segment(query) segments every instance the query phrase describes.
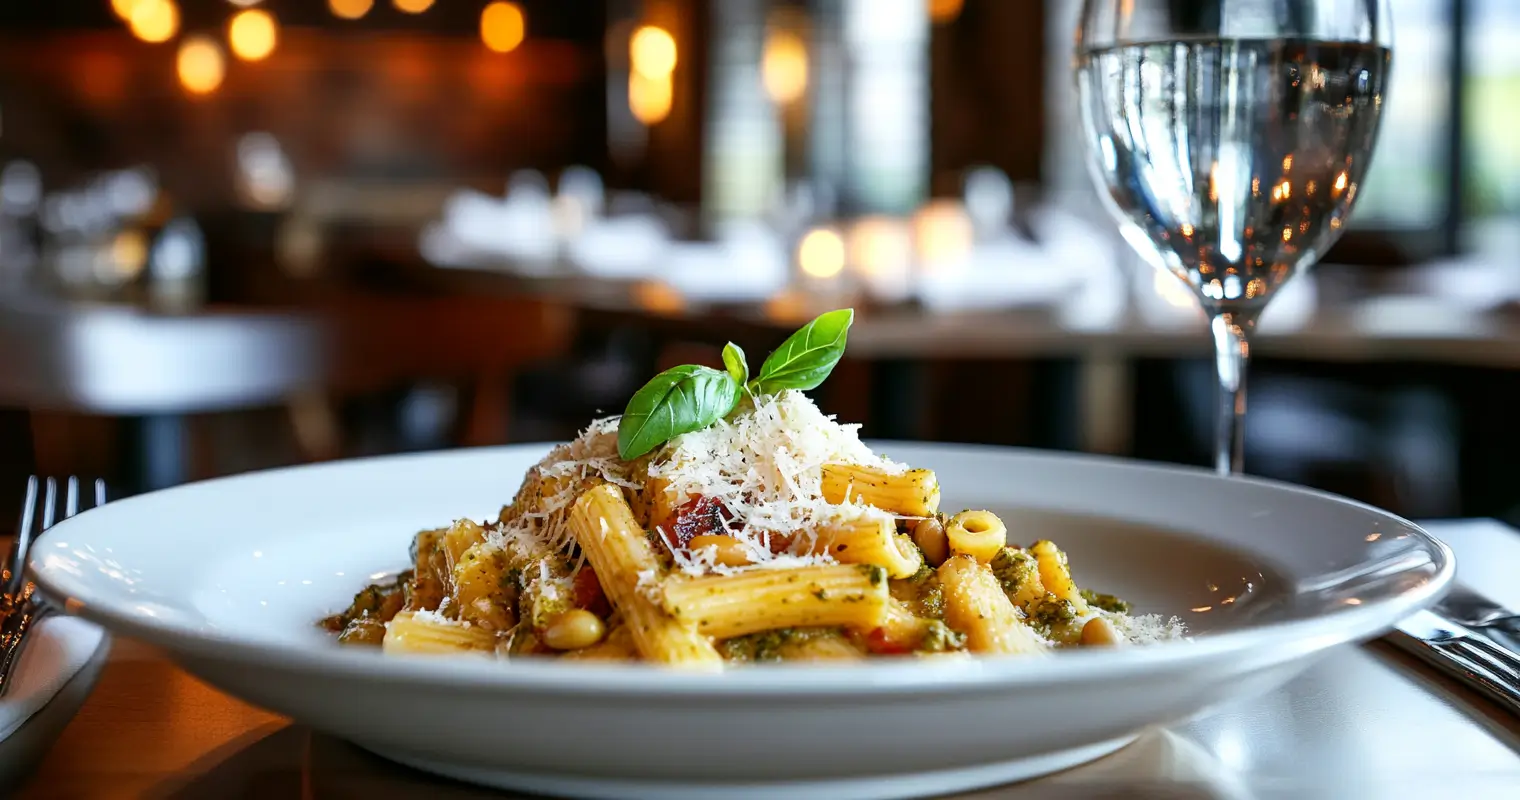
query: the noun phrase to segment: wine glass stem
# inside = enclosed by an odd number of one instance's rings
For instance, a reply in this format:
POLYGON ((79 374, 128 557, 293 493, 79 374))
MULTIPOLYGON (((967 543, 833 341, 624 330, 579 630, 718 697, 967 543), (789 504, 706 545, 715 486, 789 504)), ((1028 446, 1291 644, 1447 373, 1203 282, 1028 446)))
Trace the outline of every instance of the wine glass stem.
POLYGON ((1211 330, 1214 341, 1220 405, 1218 411, 1215 458, 1216 471, 1222 475, 1243 475, 1243 451, 1246 404, 1246 374, 1249 361, 1249 333, 1252 327, 1252 320, 1239 318, 1232 312, 1222 312, 1212 315, 1211 330))

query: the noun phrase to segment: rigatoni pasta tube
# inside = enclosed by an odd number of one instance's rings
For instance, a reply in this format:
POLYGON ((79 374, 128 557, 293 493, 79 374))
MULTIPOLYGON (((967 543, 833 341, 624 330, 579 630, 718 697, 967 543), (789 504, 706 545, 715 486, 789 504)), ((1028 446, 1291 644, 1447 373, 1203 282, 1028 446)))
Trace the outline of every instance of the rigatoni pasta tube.
POLYGON ((412 612, 399 612, 387 625, 382 644, 383 652, 390 653, 431 654, 454 654, 471 651, 488 651, 495 646, 495 635, 483 627, 418 617, 412 612))
POLYGON ((442 534, 441 545, 450 573, 456 570, 465 552, 485 540, 485 531, 478 525, 469 519, 460 519, 442 534))
POLYGON ((1041 582, 1045 590, 1059 598, 1072 603, 1077 614, 1087 613, 1088 606, 1070 575, 1069 562, 1066 554, 1050 541, 1042 539, 1031 546, 1030 551, 1036 559, 1041 582))
POLYGON ((666 610, 679 619, 694 625, 699 632, 721 639, 774 629, 807 626, 842 626, 869 629, 881 624, 889 596, 887 578, 883 568, 862 564, 840 564, 757 571, 666 582, 663 592, 666 610))
POLYGON ((990 512, 970 510, 955 514, 944 527, 951 553, 968 555, 983 563, 989 563, 1006 542, 1006 528, 999 518, 990 512))
POLYGON ((811 549, 813 553, 828 553, 841 563, 860 564, 873 564, 883 567, 891 578, 904 578, 913 576, 923 564, 923 555, 911 541, 899 536, 893 518, 884 516, 863 516, 856 519, 831 522, 819 530, 815 545, 811 549))
POLYGON ((461 554, 453 570, 454 598, 460 619, 483 626, 493 631, 504 632, 516 624, 516 615, 501 586, 507 570, 505 553, 491 549, 482 541, 470 547, 461 554))
POLYGON ((896 475, 875 467, 843 464, 824 464, 821 469, 822 491, 826 501, 837 504, 848 501, 861 502, 895 514, 918 517, 931 515, 939 508, 940 490, 935 472, 925 469, 911 469, 896 475))
POLYGON ((415 560, 413 577, 405 611, 425 610, 430 611, 437 610, 448 592, 445 582, 445 560, 439 552, 446 528, 419 532, 415 537, 412 545, 415 560))
POLYGON ((655 575, 660 570, 649 543, 618 488, 608 483, 589 490, 579 497, 571 510, 570 525, 583 552, 595 571, 605 594, 614 607, 620 611, 639 653, 648 661, 694 668, 720 669, 723 661, 710 641, 687 625, 666 614, 638 589, 640 574, 655 575))
POLYGON ((1012 654, 1044 654, 1047 647, 1035 632, 1021 621, 1020 613, 1008 598, 989 569, 968 555, 956 555, 947 560, 937 571, 945 596, 945 621, 954 629, 966 634, 968 648, 974 652, 1012 654))

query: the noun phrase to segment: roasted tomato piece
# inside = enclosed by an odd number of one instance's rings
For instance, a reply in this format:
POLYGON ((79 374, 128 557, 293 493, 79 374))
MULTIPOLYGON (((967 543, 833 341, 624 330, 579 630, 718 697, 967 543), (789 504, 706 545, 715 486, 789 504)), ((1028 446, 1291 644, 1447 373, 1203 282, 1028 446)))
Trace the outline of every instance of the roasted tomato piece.
POLYGON ((574 604, 577 608, 585 609, 600 617, 605 618, 611 614, 611 606, 604 593, 594 569, 588 564, 583 564, 573 580, 574 604))
POLYGON ((699 496, 678 508, 672 521, 659 529, 673 548, 687 548, 691 540, 698 536, 728 534, 736 525, 731 514, 719 499, 699 496))
POLYGON ((913 651, 912 642, 907 642, 891 637, 884 628, 876 627, 866 636, 866 645, 870 652, 877 655, 904 655, 913 651))

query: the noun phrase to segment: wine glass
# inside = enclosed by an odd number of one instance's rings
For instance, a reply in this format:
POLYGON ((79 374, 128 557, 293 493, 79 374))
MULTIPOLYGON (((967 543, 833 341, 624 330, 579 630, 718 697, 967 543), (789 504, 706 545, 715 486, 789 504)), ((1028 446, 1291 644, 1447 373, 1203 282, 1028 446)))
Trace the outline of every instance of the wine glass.
POLYGON ((1076 73, 1089 167, 1126 240, 1153 266, 1171 271, 1190 285, 1210 319, 1220 393, 1215 463, 1220 474, 1242 473, 1246 373, 1252 332, 1262 310, 1292 276, 1312 265, 1343 232, 1373 151, 1390 65, 1390 16, 1387 0, 1084 0, 1076 41, 1076 73))

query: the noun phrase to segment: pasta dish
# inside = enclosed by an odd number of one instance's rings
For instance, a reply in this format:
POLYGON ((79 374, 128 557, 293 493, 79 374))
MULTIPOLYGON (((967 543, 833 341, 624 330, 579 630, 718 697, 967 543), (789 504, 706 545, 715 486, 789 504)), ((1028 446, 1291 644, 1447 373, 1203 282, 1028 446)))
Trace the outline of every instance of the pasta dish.
POLYGON ((787 340, 752 381, 736 346, 724 351, 727 372, 692 366, 664 372, 636 395, 623 415, 595 421, 574 440, 555 448, 526 474, 514 498, 493 521, 461 520, 414 536, 410 570, 359 592, 347 609, 320 622, 344 644, 378 646, 388 653, 477 653, 501 656, 649 662, 694 669, 718 669, 732 663, 889 657, 964 657, 969 654, 1018 654, 1037 658, 1066 647, 1124 645, 1180 636, 1177 620, 1132 616, 1125 601, 1077 587, 1063 552, 1050 540, 1019 546, 1001 518, 983 509, 943 513, 935 473, 892 461, 861 443, 857 427, 826 417, 803 392, 821 382, 837 359, 850 318, 831 320, 826 314, 787 340))

